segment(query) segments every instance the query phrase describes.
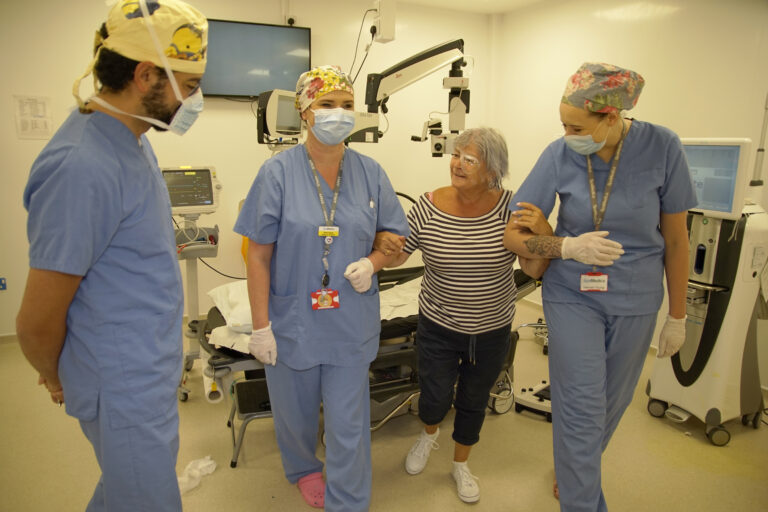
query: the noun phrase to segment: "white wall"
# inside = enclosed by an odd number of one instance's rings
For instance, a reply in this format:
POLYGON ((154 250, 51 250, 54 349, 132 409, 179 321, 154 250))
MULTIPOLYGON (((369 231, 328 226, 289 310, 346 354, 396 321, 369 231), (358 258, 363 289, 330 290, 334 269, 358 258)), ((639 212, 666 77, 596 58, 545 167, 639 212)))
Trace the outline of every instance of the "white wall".
MULTIPOLYGON (((637 1, 554 0, 535 4, 508 14, 494 22, 493 41, 498 64, 495 105, 491 112, 490 124, 502 127, 510 148, 512 166, 509 186, 516 188, 523 180, 545 146, 562 134, 557 108, 567 79, 584 61, 608 62, 635 70, 644 76, 646 85, 637 105, 629 114, 639 119, 668 126, 682 137, 750 137, 757 150, 768 90, 768 2, 764 0, 693 0, 637 1), (631 19, 616 18, 627 12, 631 19)), ((762 336, 759 343, 761 368, 768 368, 768 337, 762 336)), ((768 208, 768 186, 761 191, 750 191, 749 196, 768 208)), ((657 334, 667 313, 666 300, 660 312, 657 334)), ((762 371, 763 386, 768 387, 768 372, 762 371)), ((768 158, 764 164, 763 177, 768 180, 768 158)))
MULTIPOLYGON (((671 127, 681 136, 746 136, 758 141, 768 83, 768 3, 764 0, 685 0, 647 1, 547 0, 504 15, 471 14, 397 3, 396 40, 386 44, 374 44, 358 80, 356 107, 363 111, 364 78, 437 43, 463 37, 467 54, 475 57, 470 73, 472 96, 467 126, 490 125, 502 129, 510 146, 511 175, 506 185, 516 189, 548 142, 561 135, 557 106, 567 78, 584 60, 612 62, 642 73, 648 83, 632 116, 671 127), (629 9, 631 20, 610 19, 621 8, 629 9)), ((8 277, 8 290, 0 292, 0 335, 15 332, 14 319, 21 298, 28 265, 22 192, 29 168, 46 141, 25 141, 16 138, 12 102, 14 93, 51 97, 54 122, 60 125, 72 106, 71 83, 89 62, 93 33, 103 20, 106 10, 102 0, 73 0, 66 2, 27 0, 23 2, 0 2, 0 42, 6 50, 5 72, 0 87, 0 146, 4 158, 0 201, 6 244, 0 252, 0 277, 8 277)), ((224 187, 221 208, 215 215, 201 217, 201 224, 218 224, 222 232, 219 256, 209 262, 227 274, 243 276, 245 271, 239 252, 240 240, 232 231, 238 202, 245 195, 261 163, 270 155, 266 147, 255 144, 256 122, 247 104, 209 97, 201 119, 185 137, 149 132, 161 165, 214 164, 224 187)), ((378 145, 354 145, 357 149, 374 157, 384 166, 396 188, 413 196, 447 183, 447 160, 430 158, 427 143, 410 142, 431 111, 446 111, 447 94, 440 83, 448 71, 437 73, 396 94, 389 102, 389 130, 378 145)), ((299 26, 312 27, 312 64, 334 63, 349 68, 361 19, 371 2, 332 0, 320 3, 304 0, 288 2, 299 26)), ((283 1, 198 0, 194 2, 208 17, 281 24, 283 1)), ((200 311, 206 312, 210 303, 204 291, 228 281, 199 265, 200 311)), ((761 196, 762 205, 768 206, 768 187, 761 196)))
MULTIPOLYGON (((20 201, 31 163, 47 141, 23 141, 16 138, 12 100, 14 94, 48 96, 51 100, 56 127, 65 119, 74 103, 70 92, 74 78, 83 72, 90 59, 93 33, 104 20, 106 9, 103 0, 74 0, 67 2, 30 0, 23 2, 0 2, 0 40, 6 49, 6 71, 0 84, 0 146, 4 158, 0 196, 0 215, 4 220, 7 243, 0 253, 0 277, 8 277, 8 289, 0 293, 0 336, 15 332, 14 319, 22 296, 28 263, 25 224, 26 214, 20 201)), ((149 136, 162 166, 209 164, 215 166, 223 186, 222 205, 216 214, 200 217, 200 225, 218 224, 221 231, 219 256, 208 263, 229 275, 245 276, 245 270, 240 253, 240 238, 232 232, 240 199, 244 198, 261 164, 271 155, 266 146, 256 144, 256 120, 248 104, 208 97, 205 111, 192 129, 183 137, 149 131, 149 136)), ((399 5, 397 10, 396 41, 373 45, 356 85, 356 108, 364 110, 365 76, 370 72, 378 72, 407 57, 449 39, 464 38, 466 52, 476 57, 471 84, 474 95, 468 125, 486 120, 489 101, 489 15, 436 11, 420 6, 399 5)), ((446 183, 448 159, 432 159, 427 143, 410 142, 410 135, 419 134, 430 111, 446 111, 448 91, 442 90, 442 77, 447 75, 447 69, 400 92, 390 100, 389 130, 378 145, 356 144, 355 149, 373 156, 386 168, 396 189, 413 195, 446 183)), ((312 64, 339 64, 345 69, 350 66, 362 17, 371 2, 332 0, 320 3, 303 0, 292 0, 289 5, 298 25, 312 28, 312 64)), ((282 2, 275 0, 252 2, 233 0, 198 0, 193 3, 210 18, 282 24, 282 2)), ((204 291, 229 281, 199 264, 200 313, 205 313, 211 304, 204 291)), ((363 57, 359 54, 356 69, 363 57)))

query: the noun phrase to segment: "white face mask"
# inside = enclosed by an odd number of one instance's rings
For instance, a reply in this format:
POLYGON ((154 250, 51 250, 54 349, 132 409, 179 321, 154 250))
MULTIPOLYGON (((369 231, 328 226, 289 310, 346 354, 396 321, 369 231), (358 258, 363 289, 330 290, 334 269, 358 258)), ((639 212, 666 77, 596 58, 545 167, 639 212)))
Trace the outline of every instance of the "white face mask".
POLYGON ((326 145, 336 145, 342 142, 351 132, 354 127, 355 121, 354 112, 338 107, 340 108, 312 110, 314 117, 314 125, 310 127, 312 132, 319 141, 326 145))
MULTIPOLYGON (((605 146, 607 139, 607 133, 604 140, 600 142, 595 141, 592 134, 588 135, 565 135, 564 139, 569 148, 582 155, 589 155, 598 152, 605 146)), ((602 122, 602 121, 598 124, 598 128, 602 122)), ((597 127, 593 130, 597 132, 597 127)))

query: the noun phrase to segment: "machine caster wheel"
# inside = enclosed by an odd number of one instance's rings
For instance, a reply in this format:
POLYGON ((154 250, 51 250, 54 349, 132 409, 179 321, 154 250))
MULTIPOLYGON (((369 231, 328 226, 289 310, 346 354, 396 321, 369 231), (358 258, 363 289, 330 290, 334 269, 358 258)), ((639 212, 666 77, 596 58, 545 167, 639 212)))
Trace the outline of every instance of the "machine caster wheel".
POLYGON ((185 402, 188 400, 189 394, 189 393, 185 391, 180 390, 177 392, 178 400, 181 402, 185 402))
POLYGON ((760 425, 760 417, 761 413, 759 410, 753 417, 752 421, 752 425, 754 429, 758 429, 760 425))
POLYGON ((233 468, 234 468, 238 465, 237 464, 235 461, 231 461, 230 463, 230 467, 233 468))
POLYGON ((552 414, 550 413, 546 413, 546 417, 545 415, 546 420, 548 423, 552 423, 552 414))
POLYGON ((521 413, 523 409, 521 405, 517 404, 514 404, 514 409, 516 413, 521 413))
POLYGON ((747 426, 750 422, 748 415, 744 415, 741 417, 741 421, 742 425, 747 426))
POLYGON ((729 442, 731 437, 729 432, 725 428, 718 426, 719 427, 714 427, 708 430, 706 434, 711 443, 717 446, 725 446, 729 442))
POLYGON ((185 361, 184 366, 184 370, 188 372, 192 370, 194 364, 194 360, 190 359, 186 360, 185 361))
POLYGON ((542 349, 542 352, 544 356, 548 355, 548 345, 544 345, 542 349))
POLYGON ((668 407, 667 403, 660 400, 654 399, 649 399, 647 409, 650 414, 655 417, 660 418, 664 417, 666 411, 668 407))

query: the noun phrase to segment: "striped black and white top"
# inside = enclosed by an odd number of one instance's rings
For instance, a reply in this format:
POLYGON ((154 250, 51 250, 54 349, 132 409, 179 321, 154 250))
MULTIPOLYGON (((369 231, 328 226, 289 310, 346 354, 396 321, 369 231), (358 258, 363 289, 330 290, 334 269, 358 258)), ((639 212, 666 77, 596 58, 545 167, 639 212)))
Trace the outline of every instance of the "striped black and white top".
POLYGON ((445 327, 466 334, 477 334, 489 331, 511 323, 515 312, 515 301, 517 293, 513 277, 513 266, 516 256, 503 247, 503 232, 511 214, 508 207, 513 194, 505 189, 499 201, 491 211, 479 217, 459 217, 448 214, 435 207, 425 193, 407 214, 410 230, 404 251, 410 254, 417 249, 421 249, 425 270, 419 300, 420 314, 445 327))

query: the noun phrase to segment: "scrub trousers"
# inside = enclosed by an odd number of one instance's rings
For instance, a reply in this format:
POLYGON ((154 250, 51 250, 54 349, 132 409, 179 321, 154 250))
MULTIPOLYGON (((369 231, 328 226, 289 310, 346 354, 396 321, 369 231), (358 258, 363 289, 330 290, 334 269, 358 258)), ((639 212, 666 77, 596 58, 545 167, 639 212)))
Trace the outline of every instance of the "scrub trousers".
POLYGON ((110 426, 108 410, 102 405, 103 397, 99 397, 98 416, 92 421, 80 421, 81 428, 93 446, 102 474, 85 512, 153 512, 158 511, 181 512, 182 506, 176 471, 176 464, 179 446, 179 430, 178 404, 174 395, 169 412, 156 419, 117 429, 110 426))
POLYGON ((479 441, 479 434, 484 421, 490 393, 502 369, 510 346, 511 334, 511 324, 477 335, 464 334, 441 326, 421 314, 418 322, 416 347, 418 354, 420 395, 419 400, 419 418, 425 425, 437 425, 443 420, 453 404, 456 411, 454 422, 453 441, 470 447, 479 441), (454 398, 454 387, 458 377, 458 382, 454 398))
POLYGON ((326 440, 326 481, 325 510, 335 512, 359 512, 368 510, 371 496, 370 410, 368 364, 351 367, 320 365, 304 370, 294 370, 278 360, 276 366, 265 365, 265 368, 276 435, 286 477, 293 484, 302 477, 323 470, 323 463, 316 456, 320 406, 322 402, 326 440))
POLYGON ((549 367, 551 387, 554 462, 560 497, 560 504, 562 512, 604 512, 608 509, 601 485, 601 457, 625 410, 631 402, 653 335, 657 314, 630 316, 611 316, 581 304, 544 302, 544 312, 547 322, 549 337, 549 367))

